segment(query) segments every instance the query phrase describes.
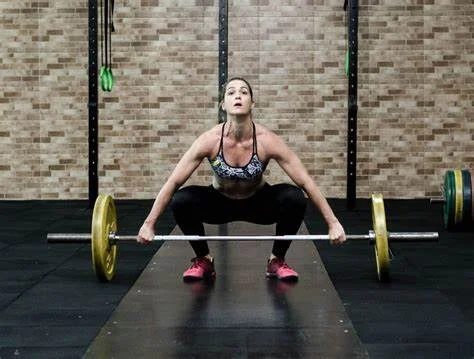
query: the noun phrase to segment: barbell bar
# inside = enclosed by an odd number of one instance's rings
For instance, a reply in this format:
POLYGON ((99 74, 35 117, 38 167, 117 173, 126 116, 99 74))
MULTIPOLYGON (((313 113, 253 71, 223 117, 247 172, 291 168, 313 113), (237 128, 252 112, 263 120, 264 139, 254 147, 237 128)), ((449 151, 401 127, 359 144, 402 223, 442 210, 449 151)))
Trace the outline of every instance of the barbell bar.
MULTIPOLYGON (((329 235, 283 235, 279 236, 265 235, 244 235, 210 236, 184 235, 155 235, 152 241, 245 241, 269 241, 280 240, 303 241, 326 241, 330 240, 329 235)), ((407 242, 423 240, 438 240, 438 232, 388 232, 388 238, 390 241, 407 242)), ((92 236, 88 233, 51 233, 47 235, 48 243, 90 243, 92 236)), ((111 245, 115 245, 119 241, 136 241, 138 235, 119 235, 111 231, 108 237, 111 245)), ((368 234, 352 234, 346 235, 346 239, 351 240, 366 240, 370 243, 375 243, 375 232, 370 230, 368 234)))
MULTIPOLYGON (((136 241, 136 235, 117 235, 117 221, 116 208, 113 198, 109 195, 100 194, 95 203, 92 219, 91 233, 47 233, 47 243, 91 243, 92 262, 94 271, 99 281, 104 282, 112 280, 116 272, 117 250, 118 241, 136 241)), ((379 281, 384 282, 389 281, 389 268, 390 262, 388 241, 406 242, 437 241, 440 235, 436 232, 387 232, 383 196, 375 193, 372 197, 372 212, 373 230, 365 234, 349 234, 345 237, 350 240, 368 240, 369 244, 374 244, 377 270, 379 281)), ((295 235, 273 236, 201 236, 179 235, 155 235, 153 241, 268 241, 281 240, 304 241, 327 241, 331 238, 327 235, 295 235)))

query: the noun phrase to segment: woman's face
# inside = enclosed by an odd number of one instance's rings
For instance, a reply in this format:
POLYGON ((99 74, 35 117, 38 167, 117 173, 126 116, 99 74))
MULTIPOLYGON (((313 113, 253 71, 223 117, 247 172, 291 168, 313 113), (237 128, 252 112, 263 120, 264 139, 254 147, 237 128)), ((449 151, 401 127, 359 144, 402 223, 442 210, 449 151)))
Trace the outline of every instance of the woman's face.
POLYGON ((222 109, 227 112, 227 114, 236 116, 241 115, 246 115, 250 113, 254 103, 251 94, 249 87, 244 81, 235 79, 229 82, 226 87, 225 91, 224 100, 222 105, 222 109))

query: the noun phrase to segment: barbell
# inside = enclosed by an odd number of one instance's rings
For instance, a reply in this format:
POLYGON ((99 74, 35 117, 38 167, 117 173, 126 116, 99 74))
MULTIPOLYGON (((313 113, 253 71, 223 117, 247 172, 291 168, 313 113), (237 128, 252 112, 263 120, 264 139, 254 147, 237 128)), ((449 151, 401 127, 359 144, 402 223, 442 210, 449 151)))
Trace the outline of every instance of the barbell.
MULTIPOLYGON (((116 208, 113 198, 109 195, 100 194, 95 203, 93 211, 91 233, 47 233, 47 243, 91 243, 92 265, 95 273, 99 281, 104 282, 111 281, 116 272, 117 246, 119 241, 136 241, 136 235, 117 235, 117 219, 116 208)), ((373 194, 371 204, 373 229, 366 234, 347 234, 347 240, 367 240, 370 244, 374 244, 377 272, 379 281, 384 282, 389 281, 389 267, 390 263, 389 248, 389 241, 401 241, 405 242, 422 241, 436 241, 439 237, 438 232, 387 232, 385 209, 382 194, 373 194)), ((286 240, 302 241, 329 240, 329 235, 295 235, 273 236, 207 236, 173 235, 155 235, 153 241, 263 241, 286 240)))

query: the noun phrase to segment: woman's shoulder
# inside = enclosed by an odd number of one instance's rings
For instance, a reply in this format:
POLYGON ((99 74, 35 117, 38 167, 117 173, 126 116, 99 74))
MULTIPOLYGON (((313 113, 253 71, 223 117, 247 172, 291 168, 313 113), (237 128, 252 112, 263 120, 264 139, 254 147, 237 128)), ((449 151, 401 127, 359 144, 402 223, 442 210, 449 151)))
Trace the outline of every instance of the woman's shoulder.
POLYGON ((272 158, 277 158, 285 146, 282 138, 270 129, 260 124, 255 125, 256 130, 256 134, 257 142, 259 157, 263 160, 267 161, 272 158))
POLYGON ((220 137, 222 129, 222 123, 219 124, 215 125, 209 129, 200 134, 198 138, 201 140, 206 140, 204 141, 215 139, 213 138, 220 137))
POLYGON ((201 135, 205 140, 210 141, 215 141, 216 139, 220 139, 222 133, 222 129, 223 123, 218 123, 220 124, 215 125, 206 131, 201 135))
POLYGON ((215 151, 215 147, 219 144, 221 134, 222 124, 218 124, 200 134, 196 139, 195 144, 200 150, 200 152, 205 153, 205 156, 209 156, 215 151))
POLYGON ((277 134, 270 129, 265 126, 264 125, 255 123, 255 128, 256 132, 257 140, 268 142, 270 142, 270 143, 279 137, 277 134))

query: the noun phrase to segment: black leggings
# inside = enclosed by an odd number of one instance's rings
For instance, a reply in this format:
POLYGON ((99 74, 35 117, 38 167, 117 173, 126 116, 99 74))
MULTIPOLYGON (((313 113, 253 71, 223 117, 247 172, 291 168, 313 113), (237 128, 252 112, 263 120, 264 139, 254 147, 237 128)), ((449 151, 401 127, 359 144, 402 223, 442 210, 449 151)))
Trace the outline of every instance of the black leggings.
MULTIPOLYGON (((291 235, 296 234, 303 220, 307 202, 302 190, 291 184, 279 184, 273 185, 265 184, 258 192, 246 199, 231 199, 225 196, 211 186, 199 186, 193 185, 185 187, 176 192, 171 202, 171 207, 176 221, 182 232, 186 235, 205 235, 203 223, 216 224, 221 224, 233 221, 245 221, 258 224, 271 224, 276 223, 276 235, 291 235)), ((284 257, 292 241, 284 240, 275 240, 273 246, 272 253, 278 257, 284 257)), ((197 257, 202 257, 210 253, 207 241, 189 241, 197 257)))

